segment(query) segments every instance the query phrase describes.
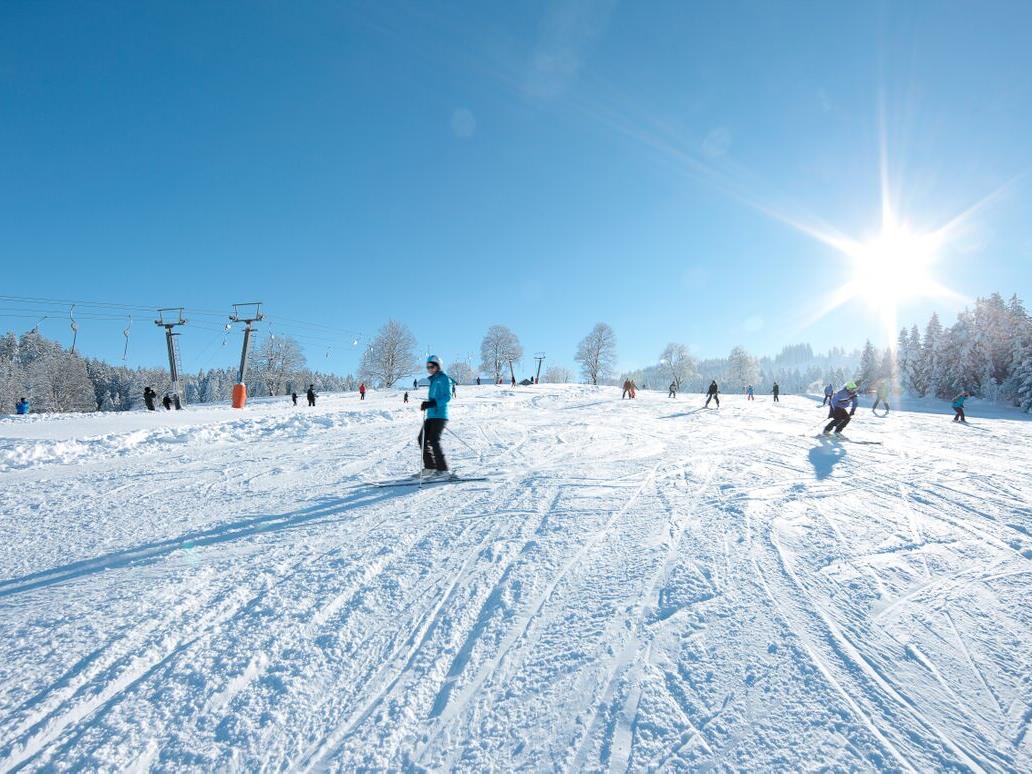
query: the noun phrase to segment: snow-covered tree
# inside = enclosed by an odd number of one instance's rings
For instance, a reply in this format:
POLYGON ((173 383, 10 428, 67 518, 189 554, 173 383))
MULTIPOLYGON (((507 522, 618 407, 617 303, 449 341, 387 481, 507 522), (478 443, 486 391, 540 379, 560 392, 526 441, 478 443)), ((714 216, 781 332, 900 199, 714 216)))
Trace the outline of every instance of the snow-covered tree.
POLYGON ((590 333, 579 343, 575 359, 581 366, 583 374, 593 384, 597 385, 599 381, 607 378, 615 371, 616 354, 615 350, 616 342, 615 332, 608 324, 600 322, 596 324, 590 333))
POLYGON ((568 383, 572 377, 571 371, 565 367, 557 365, 552 365, 547 368, 541 378, 546 383, 568 383))
POLYGON ((306 366, 306 359, 299 343, 292 337, 280 335, 275 337, 269 336, 260 345, 254 355, 252 362, 253 380, 261 383, 264 394, 272 396, 285 394, 291 377, 306 366))
POLYGON ((934 395, 940 395, 949 391, 949 377, 944 373, 943 366, 942 352, 944 345, 944 331, 937 315, 934 311, 925 329, 920 358, 920 369, 921 379, 925 386, 925 391, 934 395))
POLYGON ((361 359, 359 371, 360 377, 378 387, 391 387, 401 376, 415 372, 420 364, 416 353, 416 339, 406 325, 394 320, 389 320, 369 343, 361 359))
POLYGON ((736 346, 731 351, 728 360, 727 370, 724 379, 726 387, 729 391, 736 390, 741 390, 750 385, 756 386, 759 382, 760 371, 758 362, 744 347, 736 346))
POLYGON ((474 382, 476 377, 475 373, 468 363, 460 360, 452 362, 447 369, 447 373, 450 378, 458 384, 470 384, 474 382))
POLYGON ((489 328, 482 341, 480 351, 481 357, 480 370, 493 376, 495 383, 499 380, 507 366, 511 376, 515 377, 513 364, 520 361, 523 355, 523 348, 516 334, 504 325, 494 325, 489 328))
POLYGON ((661 370, 666 373, 680 391, 681 385, 696 374, 696 364, 694 358, 692 358, 686 345, 670 342, 660 355, 660 362, 661 370))

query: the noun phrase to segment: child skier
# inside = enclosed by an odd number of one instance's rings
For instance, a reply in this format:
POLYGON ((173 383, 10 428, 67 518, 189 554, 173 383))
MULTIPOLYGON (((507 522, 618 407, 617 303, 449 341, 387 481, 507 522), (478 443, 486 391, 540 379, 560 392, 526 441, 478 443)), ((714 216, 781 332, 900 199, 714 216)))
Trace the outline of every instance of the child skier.
POLYGON ((451 397, 451 380, 441 369, 441 360, 435 355, 429 355, 426 364, 428 375, 428 399, 422 402, 420 407, 425 413, 423 428, 418 437, 423 454, 423 478, 447 478, 449 474, 448 467, 440 443, 440 439, 448 420, 448 403, 451 397))
POLYGON ((720 404, 718 395, 719 391, 718 386, 715 380, 712 380, 707 392, 707 397, 704 408, 707 408, 711 400, 715 400, 718 409, 720 404))
POLYGON ((967 398, 971 397, 970 393, 966 391, 963 391, 955 397, 952 402, 952 407, 955 412, 954 422, 961 422, 966 424, 966 417, 964 409, 964 405, 967 398))
POLYGON ((830 434, 833 430, 837 436, 849 423, 856 410, 858 403, 857 386, 855 382, 851 381, 831 397, 829 416, 831 420, 826 426, 823 431, 825 435, 830 434))

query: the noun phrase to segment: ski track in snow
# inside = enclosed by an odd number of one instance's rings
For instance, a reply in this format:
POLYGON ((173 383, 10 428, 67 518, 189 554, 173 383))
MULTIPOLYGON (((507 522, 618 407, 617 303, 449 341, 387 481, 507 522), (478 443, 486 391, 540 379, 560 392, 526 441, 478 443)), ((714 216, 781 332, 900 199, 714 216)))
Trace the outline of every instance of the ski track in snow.
POLYGON ((201 771, 401 769, 635 771, 702 769, 1029 771, 1032 763, 1032 424, 1016 414, 978 420, 979 434, 951 427, 948 412, 893 412, 885 420, 860 411, 848 433, 883 445, 844 444, 813 437, 822 415, 806 397, 786 396, 780 405, 726 395, 720 409, 699 410, 704 397, 643 392, 631 402, 609 387, 461 387, 450 427, 443 440, 456 469, 492 480, 391 490, 364 485, 414 470, 419 413, 393 393, 324 396, 316 409, 258 400, 243 413, 217 406, 173 414, 83 415, 0 422, 0 771, 103 769, 201 771))

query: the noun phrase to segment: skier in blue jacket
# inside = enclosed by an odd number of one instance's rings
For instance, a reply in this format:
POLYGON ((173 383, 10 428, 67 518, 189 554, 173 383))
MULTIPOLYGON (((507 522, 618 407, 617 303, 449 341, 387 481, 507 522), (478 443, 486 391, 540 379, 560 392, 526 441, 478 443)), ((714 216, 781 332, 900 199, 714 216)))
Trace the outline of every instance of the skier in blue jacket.
POLYGON ((831 406, 829 416, 831 420, 824 429, 824 434, 830 434, 833 429, 835 434, 840 434, 855 413, 858 403, 858 388, 855 382, 850 381, 830 398, 831 406))
POLYGON ((428 399, 422 402, 420 407, 425 413, 423 427, 418 437, 423 455, 424 476, 440 478, 449 476, 448 467, 440 443, 440 439, 448 420, 448 403, 451 398, 451 379, 443 372, 440 359, 435 355, 430 355, 427 359, 426 366, 428 374, 428 399))
POLYGON ((953 421, 966 423, 966 418, 964 408, 965 400, 970 397, 970 393, 966 391, 963 391, 954 398, 951 405, 955 412, 955 416, 953 421))
POLYGON ((16 404, 16 413, 19 415, 25 415, 29 414, 30 409, 30 405, 26 398, 22 397, 16 404))

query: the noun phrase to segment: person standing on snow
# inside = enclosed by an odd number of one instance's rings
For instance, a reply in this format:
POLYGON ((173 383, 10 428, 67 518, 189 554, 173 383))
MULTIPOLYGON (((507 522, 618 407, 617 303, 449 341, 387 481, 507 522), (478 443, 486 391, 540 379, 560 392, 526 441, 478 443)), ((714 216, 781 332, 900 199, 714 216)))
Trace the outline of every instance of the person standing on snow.
POLYGON ((364 382, 359 385, 360 400, 364 400, 366 393, 366 387, 364 383, 364 382))
POLYGON ((478 376, 476 378, 476 384, 477 386, 481 386, 481 378, 482 377, 478 376))
POLYGON ((172 400, 169 394, 167 392, 162 400, 162 404, 166 411, 170 411, 172 407, 172 400))
POLYGON ((293 406, 297 406, 298 397, 297 393, 292 391, 291 395, 292 399, 293 406))
POLYGON ((754 392, 753 388, 750 384, 746 389, 747 401, 754 401, 754 392))
POLYGON ((152 411, 156 411, 155 401, 157 393, 151 386, 147 386, 144 391, 143 396, 147 410, 152 411))
POLYGON ((830 383, 825 386, 824 391, 824 400, 821 405, 821 407, 825 406, 830 404, 832 397, 834 393, 834 386, 830 383))
POLYGON ((29 414, 30 405, 26 398, 22 396, 16 404, 16 415, 25 415, 29 414))
POLYGON ((676 398, 677 388, 676 382, 671 382, 669 387, 668 398, 676 398))
POLYGON ((629 392, 631 400, 636 398, 637 386, 634 380, 629 380, 629 392))
POLYGON ((419 389, 418 388, 418 381, 419 380, 415 379, 413 381, 413 390, 419 389))
POLYGON ((880 404, 884 404, 886 415, 890 409, 887 399, 888 395, 888 386, 884 380, 878 383, 876 390, 876 399, 872 408, 872 412, 873 414, 880 404))
POLYGON ((405 390, 403 397, 403 403, 407 404, 409 401, 409 392, 405 390))
POLYGON ((422 402, 420 407, 424 414, 423 427, 418 437, 423 456, 423 475, 428 474, 432 478, 448 477, 448 467, 440 443, 440 439, 448 420, 448 403, 451 396, 450 379, 441 369, 441 360, 435 355, 429 355, 426 364, 428 375, 428 399, 422 402))
POLYGON ((314 390, 314 384, 310 384, 310 385, 306 393, 307 400, 310 407, 314 407, 316 404, 316 394, 314 390))
POLYGON ((773 402, 779 402, 780 388, 778 383, 774 382, 772 389, 773 402))
POLYGON ((707 391, 707 397, 704 408, 707 408, 711 400, 715 400, 718 409, 720 404, 719 397, 719 391, 718 386, 715 380, 712 380, 707 391))
POLYGON ((952 402, 952 407, 955 412, 954 422, 967 423, 964 408, 965 400, 972 396, 968 391, 963 391, 955 397, 952 402))
POLYGON ((830 421, 823 430, 825 435, 830 434, 833 430, 836 435, 841 433, 844 427, 848 425, 857 408, 858 403, 857 384, 851 380, 840 390, 831 397, 831 406, 829 414, 830 421))

